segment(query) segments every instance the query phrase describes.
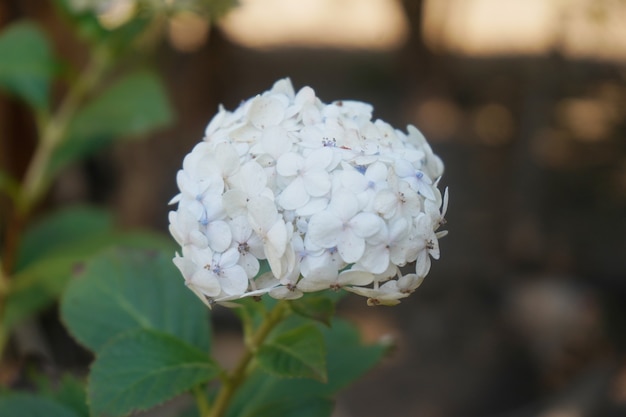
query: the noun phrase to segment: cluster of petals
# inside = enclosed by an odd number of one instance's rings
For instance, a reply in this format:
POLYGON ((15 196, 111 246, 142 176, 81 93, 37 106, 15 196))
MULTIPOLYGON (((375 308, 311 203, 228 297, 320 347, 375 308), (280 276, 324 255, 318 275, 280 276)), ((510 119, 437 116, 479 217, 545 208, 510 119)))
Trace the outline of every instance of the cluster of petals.
POLYGON ((405 133, 380 120, 372 120, 372 106, 355 101, 322 102, 308 86, 295 92, 289 79, 276 81, 271 89, 244 102, 232 112, 221 108, 207 126, 204 138, 185 158, 176 178, 180 193, 171 200, 178 207, 169 213, 170 231, 182 249, 173 259, 188 286, 209 306, 248 296, 269 295, 276 298, 295 299, 308 292, 339 288, 367 297, 369 305, 394 304, 414 291, 428 274, 432 258, 439 259, 438 239, 447 232, 437 230, 443 225, 448 193, 442 194, 436 186, 443 172, 443 163, 433 152, 422 134, 411 125, 405 133))

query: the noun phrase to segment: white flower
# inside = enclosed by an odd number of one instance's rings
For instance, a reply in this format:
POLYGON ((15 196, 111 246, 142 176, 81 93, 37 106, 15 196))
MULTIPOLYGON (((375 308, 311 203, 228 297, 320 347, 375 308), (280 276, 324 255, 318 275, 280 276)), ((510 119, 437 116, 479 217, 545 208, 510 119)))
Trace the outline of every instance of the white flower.
POLYGON ((410 258, 416 260, 416 273, 420 276, 426 276, 430 269, 431 264, 430 257, 438 260, 440 255, 437 235, 433 229, 439 225, 433 225, 431 218, 425 214, 421 213, 415 221, 415 231, 410 258))
POLYGON ((408 222, 403 218, 399 218, 388 225, 384 224, 379 233, 368 240, 364 254, 356 264, 358 268, 377 274, 382 274, 388 269, 390 263, 397 266, 403 266, 406 262, 406 255, 408 243, 408 238, 410 230, 408 222))
POLYGON ((254 278, 258 273, 260 268, 259 259, 265 259, 263 243, 260 237, 255 233, 247 220, 244 216, 234 217, 230 225, 232 233, 232 238, 235 249, 239 252, 239 258, 238 263, 245 271, 249 279, 254 278))
POLYGON ((391 280, 386 282, 379 287, 371 288, 353 287, 345 288, 349 291, 363 296, 368 297, 368 305, 374 306, 377 305, 395 305, 399 303, 401 298, 407 297, 420 286, 424 279, 416 274, 409 274, 401 276, 396 280, 391 280))
POLYGON ((308 203, 311 197, 320 197, 326 194, 330 190, 331 184, 329 173, 326 170, 332 161, 333 157, 331 149, 323 147, 311 152, 305 157, 293 152, 283 154, 277 161, 276 170, 288 183, 288 184, 278 197, 278 203, 286 210, 294 210, 303 206, 308 203))
POLYGON ((324 248, 337 248, 342 259, 347 263, 355 263, 361 258, 365 250, 365 239, 374 235, 380 230, 382 221, 375 213, 360 212, 356 196, 345 190, 340 190, 332 199, 327 209, 313 215, 309 221, 308 234, 312 242, 324 248))
POLYGON ((444 224, 448 198, 447 189, 443 197, 437 186, 443 171, 443 164, 417 129, 410 125, 405 133, 380 120, 372 120, 372 105, 354 101, 336 101, 330 104, 323 103, 309 86, 295 92, 289 79, 277 81, 270 90, 245 101, 232 112, 221 107, 206 128, 204 138, 185 158, 176 179, 180 192, 170 202, 178 206, 169 215, 170 231, 183 251, 173 259, 188 285, 209 307, 215 303, 229 305, 238 298, 266 294, 276 298, 295 299, 307 292, 342 288, 367 297, 370 305, 395 304, 416 289, 429 271, 432 258, 439 259, 438 241, 446 232, 437 230, 444 224), (398 267, 415 262, 415 273, 402 276, 398 267), (259 274, 262 264, 269 266, 270 273, 259 274))

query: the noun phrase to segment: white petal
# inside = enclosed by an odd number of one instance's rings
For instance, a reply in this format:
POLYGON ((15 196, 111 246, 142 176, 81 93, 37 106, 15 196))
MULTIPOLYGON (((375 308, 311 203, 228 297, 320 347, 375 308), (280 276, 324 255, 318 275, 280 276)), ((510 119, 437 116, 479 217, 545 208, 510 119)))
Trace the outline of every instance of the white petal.
POLYGON ((276 287, 280 285, 280 283, 271 272, 267 272, 254 279, 253 284, 255 288, 260 289, 266 289, 268 290, 272 288, 276 287))
POLYGON ((297 289, 290 289, 286 287, 282 286, 281 287, 277 287, 270 290, 269 295, 274 298, 279 299, 284 299, 289 300, 301 298, 303 296, 303 292, 297 289))
POLYGON ((231 227, 232 238, 235 242, 242 243, 246 242, 252 234, 252 229, 249 224, 245 216, 237 216, 232 219, 229 223, 230 229, 231 227))
POLYGON ((245 143, 253 143, 258 142, 263 132, 252 125, 246 124, 238 128, 230 131, 228 135, 230 139, 236 142, 245 143))
POLYGON ((305 205, 309 201, 310 197, 304 185, 305 183, 301 177, 295 177, 278 197, 278 202, 285 210, 295 210, 305 205))
POLYGON ((238 189, 231 189, 224 194, 222 199, 224 211, 231 217, 235 217, 238 216, 247 215, 247 203, 248 195, 242 191, 238 189))
POLYGON ((230 228, 226 222, 222 221, 215 221, 207 224, 207 235, 209 246, 216 252, 222 252, 226 250, 230 245, 232 241, 232 233, 230 228))
POLYGON ((442 218, 445 217, 446 213, 447 213, 448 203, 449 198, 448 187, 446 187, 443 198, 443 202, 441 212, 441 216, 442 218))
POLYGON ((258 259, 250 253, 242 253, 239 259, 239 264, 245 271, 247 275, 250 279, 255 277, 258 273, 260 268, 260 264, 258 259))
POLYGON ((274 158, 278 158, 285 153, 290 151, 292 147, 292 140, 286 130, 279 126, 272 126, 264 130, 259 140, 265 152, 266 152, 274 158))
POLYGON ((279 256, 282 256, 284 252, 287 245, 288 237, 287 229, 285 224, 282 220, 278 220, 268 231, 266 235, 266 245, 274 248, 279 256))
POLYGON ((423 250, 417 255, 416 264, 416 274, 419 276, 424 277, 428 274, 431 265, 431 261, 427 251, 423 250))
POLYGON ((205 248, 209 245, 209 241, 206 235, 200 231, 198 230, 192 230, 189 234, 189 244, 193 245, 200 248, 205 248))
POLYGON ((375 195, 374 200, 374 210, 386 219, 392 218, 396 212, 398 204, 398 199, 396 193, 389 189, 385 189, 380 191, 375 195))
POLYGON ((357 236, 365 238, 372 236, 380 230, 383 223, 382 219, 376 215, 372 213, 359 213, 351 219, 349 223, 352 230, 357 236))
POLYGON ((271 92, 275 94, 283 94, 289 98, 293 99, 295 94, 290 78, 287 77, 276 81, 272 87, 271 92))
POLYGON ((274 97, 264 97, 257 96, 253 100, 248 111, 247 117, 254 126, 260 129, 270 126, 278 125, 284 119, 285 105, 281 100, 274 97))
POLYGON ((282 154, 277 161, 276 169, 278 173, 282 176, 286 177, 298 175, 298 172, 303 168, 304 164, 304 158, 298 154, 290 152, 282 154))
POLYGON ((338 279, 339 283, 343 286, 344 285, 354 285, 363 286, 368 285, 372 283, 374 279, 374 275, 364 271, 356 270, 348 270, 340 273, 338 279))
POLYGON ((353 192, 360 192, 364 190, 367 186, 368 182, 366 177, 358 171, 354 170, 350 170, 341 172, 340 177, 342 185, 353 192))
POLYGON ((313 151, 307 155, 305 162, 305 168, 307 169, 316 168, 321 169, 325 169, 329 166, 333 159, 333 152, 331 148, 326 147, 322 147, 313 151))
POLYGON ((283 264, 283 256, 285 253, 287 239, 287 235, 285 225, 282 221, 277 221, 267 234, 264 247, 264 252, 273 274, 277 277, 282 277, 287 272, 283 264))
POLYGON ((384 272, 388 267, 390 260, 390 256, 389 251, 384 248, 384 246, 369 246, 368 244, 362 256, 359 260, 358 265, 373 274, 379 274, 384 272))
POLYGON ((294 102, 298 104, 311 103, 315 102, 316 97, 315 92, 311 87, 305 86, 299 90, 294 99, 294 102))
POLYGON ((267 232, 274 224, 278 216, 277 210, 274 202, 267 198, 263 197, 257 197, 255 198, 250 198, 247 203, 248 213, 248 219, 252 228, 261 236, 265 236, 267 232))
POLYGON ((197 269, 197 265, 190 260, 185 257, 182 257, 177 254, 173 259, 173 262, 179 270, 185 279, 185 280, 189 280, 197 269))
POLYGON ((214 160, 217 165, 224 176, 229 176, 233 174, 239 167, 239 157, 237 153, 235 148, 230 144, 224 142, 217 145, 215 149, 215 156, 214 160))
POLYGON ((235 248, 231 248, 222 253, 219 259, 219 263, 220 267, 225 268, 229 268, 235 265, 238 261, 240 256, 238 250, 235 248))
POLYGON ((406 291, 413 291, 419 287, 423 283, 425 276, 420 276, 416 274, 407 274, 402 276, 398 280, 398 286, 401 290, 406 291))
POLYGON ((228 113, 224 108, 220 106, 218 113, 213 117, 207 126, 205 130, 205 135, 209 137, 221 127, 226 118, 226 114, 228 113))
POLYGON ((297 288, 304 292, 315 292, 325 290, 331 288, 331 283, 326 281, 320 280, 313 280, 306 278, 307 279, 302 278, 298 283, 297 288))
POLYGON ((238 178, 244 191, 250 194, 258 194, 260 190, 265 189, 267 182, 267 176, 262 166, 254 161, 249 161, 241 167, 238 178))
POLYGON ((347 229, 346 231, 338 236, 337 247, 339 253, 342 259, 348 264, 356 262, 360 259, 364 252, 365 248, 365 241, 347 229))
POLYGON ((247 289, 248 285, 248 278, 246 273, 242 267, 237 265, 231 267, 224 270, 221 277, 220 282, 223 292, 228 295, 241 295, 245 293, 247 289))
POLYGON ((333 196, 330 203, 329 208, 342 220, 346 221, 353 217, 358 211, 358 205, 357 200, 355 195, 347 190, 333 190, 333 196))
POLYGON ((328 204, 328 199, 323 197, 314 197, 309 199, 309 201, 303 206, 296 209, 296 213, 298 216, 307 217, 307 218, 313 215, 313 214, 321 212, 327 208, 328 204))
POLYGON ((394 169, 399 178, 413 177, 416 171, 414 166, 408 161, 404 159, 397 159, 394 165, 394 169))
POLYGON ((328 211, 323 211, 312 216, 309 222, 307 236, 311 241, 313 243, 324 248, 331 248, 337 245, 338 234, 341 232, 343 224, 341 220, 328 211))
POLYGON ((380 162, 375 162, 368 167, 366 171, 366 177, 371 180, 378 181, 382 181, 386 180, 388 172, 387 168, 385 164, 380 162))
POLYGON ((204 294, 209 297, 214 297, 220 294, 221 290, 220 284, 214 274, 210 273, 210 272, 203 268, 198 268, 191 278, 188 282, 188 286, 193 287, 199 290, 204 294))
POLYGON ((173 205, 181 201, 182 197, 182 193, 179 193, 173 197, 172 198, 168 203, 168 205, 173 205))
POLYGON ((316 170, 312 172, 305 175, 303 184, 306 192, 313 197, 320 197, 326 194, 330 190, 331 186, 331 182, 327 172, 319 170, 316 170))

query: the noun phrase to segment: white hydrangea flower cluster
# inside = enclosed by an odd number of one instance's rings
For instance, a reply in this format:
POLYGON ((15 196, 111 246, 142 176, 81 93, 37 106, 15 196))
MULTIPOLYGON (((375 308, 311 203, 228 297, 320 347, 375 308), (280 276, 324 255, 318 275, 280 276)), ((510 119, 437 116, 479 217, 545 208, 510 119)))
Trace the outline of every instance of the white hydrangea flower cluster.
POLYGON ((422 134, 412 125, 405 134, 381 120, 371 121, 372 107, 368 104, 352 101, 321 102, 309 86, 295 92, 288 78, 275 83, 272 89, 244 102, 233 112, 221 108, 208 125, 204 138, 185 158, 176 180, 181 191, 170 203, 178 203, 177 210, 169 212, 170 231, 183 250, 173 259, 189 286, 208 306, 243 297, 268 293, 274 298, 295 299, 307 292, 342 288, 368 298, 368 305, 396 304, 419 286, 430 269, 430 258, 439 259, 438 239, 447 232, 436 232, 443 222, 448 198, 436 188, 443 171, 443 163, 432 151, 422 134), (403 276, 399 268, 415 261, 415 272, 403 276), (269 265, 269 273, 259 273, 263 260, 269 265))

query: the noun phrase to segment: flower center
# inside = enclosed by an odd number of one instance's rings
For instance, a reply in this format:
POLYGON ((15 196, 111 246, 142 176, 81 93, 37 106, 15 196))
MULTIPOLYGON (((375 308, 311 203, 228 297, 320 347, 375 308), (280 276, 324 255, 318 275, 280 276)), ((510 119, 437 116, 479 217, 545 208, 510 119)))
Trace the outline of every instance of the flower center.
POLYGON ((238 245, 238 252, 242 255, 244 255, 249 252, 250 248, 247 242, 243 242, 238 245))

